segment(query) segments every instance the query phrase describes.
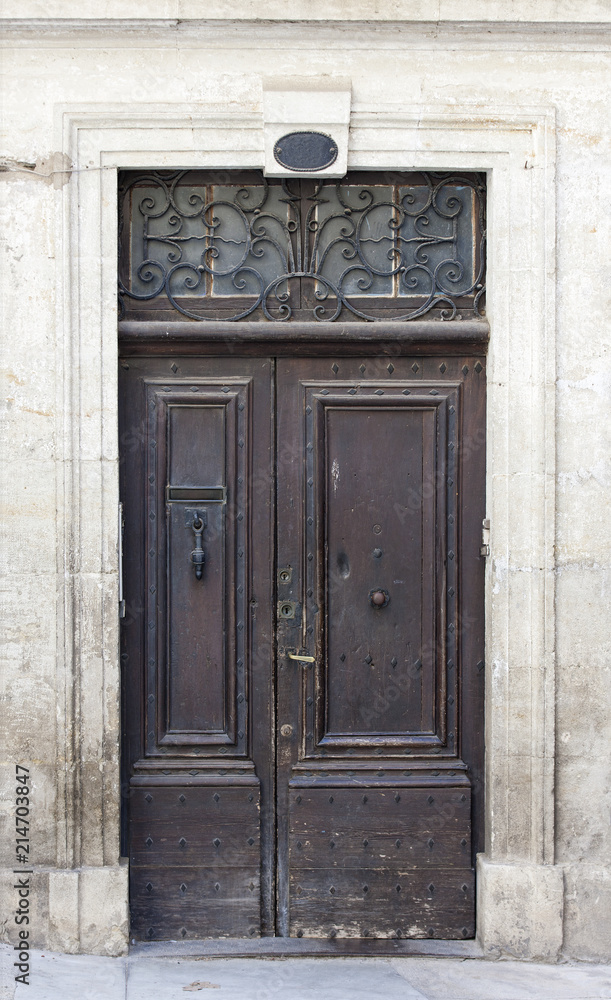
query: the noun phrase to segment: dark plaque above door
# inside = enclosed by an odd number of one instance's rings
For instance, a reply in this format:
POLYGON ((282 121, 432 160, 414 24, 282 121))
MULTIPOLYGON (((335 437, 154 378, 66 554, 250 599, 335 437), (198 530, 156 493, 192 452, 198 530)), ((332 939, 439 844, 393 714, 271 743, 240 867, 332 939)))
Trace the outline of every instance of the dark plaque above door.
POLYGON ((278 139, 274 146, 274 158, 284 168, 295 171, 317 171, 325 169, 332 165, 337 159, 338 151, 337 145, 333 139, 325 134, 313 131, 296 131, 285 135, 278 139))

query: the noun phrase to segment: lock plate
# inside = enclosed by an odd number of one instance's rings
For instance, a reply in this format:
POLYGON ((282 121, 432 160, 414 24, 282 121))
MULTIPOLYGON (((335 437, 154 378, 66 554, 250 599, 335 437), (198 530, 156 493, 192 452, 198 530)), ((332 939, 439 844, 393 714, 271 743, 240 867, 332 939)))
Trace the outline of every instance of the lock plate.
POLYGON ((278 618, 284 620, 295 619, 297 612, 298 606, 297 602, 285 600, 278 601, 277 608, 277 612, 278 618))

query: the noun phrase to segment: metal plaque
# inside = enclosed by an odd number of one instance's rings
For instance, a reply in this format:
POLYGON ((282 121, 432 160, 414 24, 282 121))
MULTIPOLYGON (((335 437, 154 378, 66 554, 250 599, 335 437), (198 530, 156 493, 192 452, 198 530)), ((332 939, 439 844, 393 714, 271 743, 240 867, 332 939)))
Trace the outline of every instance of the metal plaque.
POLYGON ((334 163, 338 155, 338 147, 334 140, 325 134, 313 131, 300 131, 290 133, 280 138, 274 145, 274 158, 285 169, 296 171, 319 171, 327 168, 334 163))

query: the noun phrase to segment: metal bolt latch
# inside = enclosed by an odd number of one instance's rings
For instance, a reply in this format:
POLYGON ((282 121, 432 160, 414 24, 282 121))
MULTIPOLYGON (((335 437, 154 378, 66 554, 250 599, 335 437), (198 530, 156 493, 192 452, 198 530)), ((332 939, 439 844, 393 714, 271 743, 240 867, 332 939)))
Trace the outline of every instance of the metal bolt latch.
POLYGON ((480 556, 486 557, 490 555, 490 519, 483 519, 482 524, 482 543, 480 549, 480 556))

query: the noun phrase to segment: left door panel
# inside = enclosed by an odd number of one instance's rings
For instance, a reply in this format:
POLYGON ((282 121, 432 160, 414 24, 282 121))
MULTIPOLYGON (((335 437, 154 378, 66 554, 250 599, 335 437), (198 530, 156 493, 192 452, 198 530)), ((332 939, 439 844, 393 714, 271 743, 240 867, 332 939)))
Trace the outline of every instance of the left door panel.
POLYGON ((205 359, 185 358, 126 358, 121 360, 121 492, 124 508, 124 592, 127 606, 122 632, 124 730, 123 767, 125 853, 130 857, 131 936, 144 940, 224 936, 251 937, 273 933, 273 879, 274 835, 272 817, 272 609, 272 363, 268 360, 205 359))

